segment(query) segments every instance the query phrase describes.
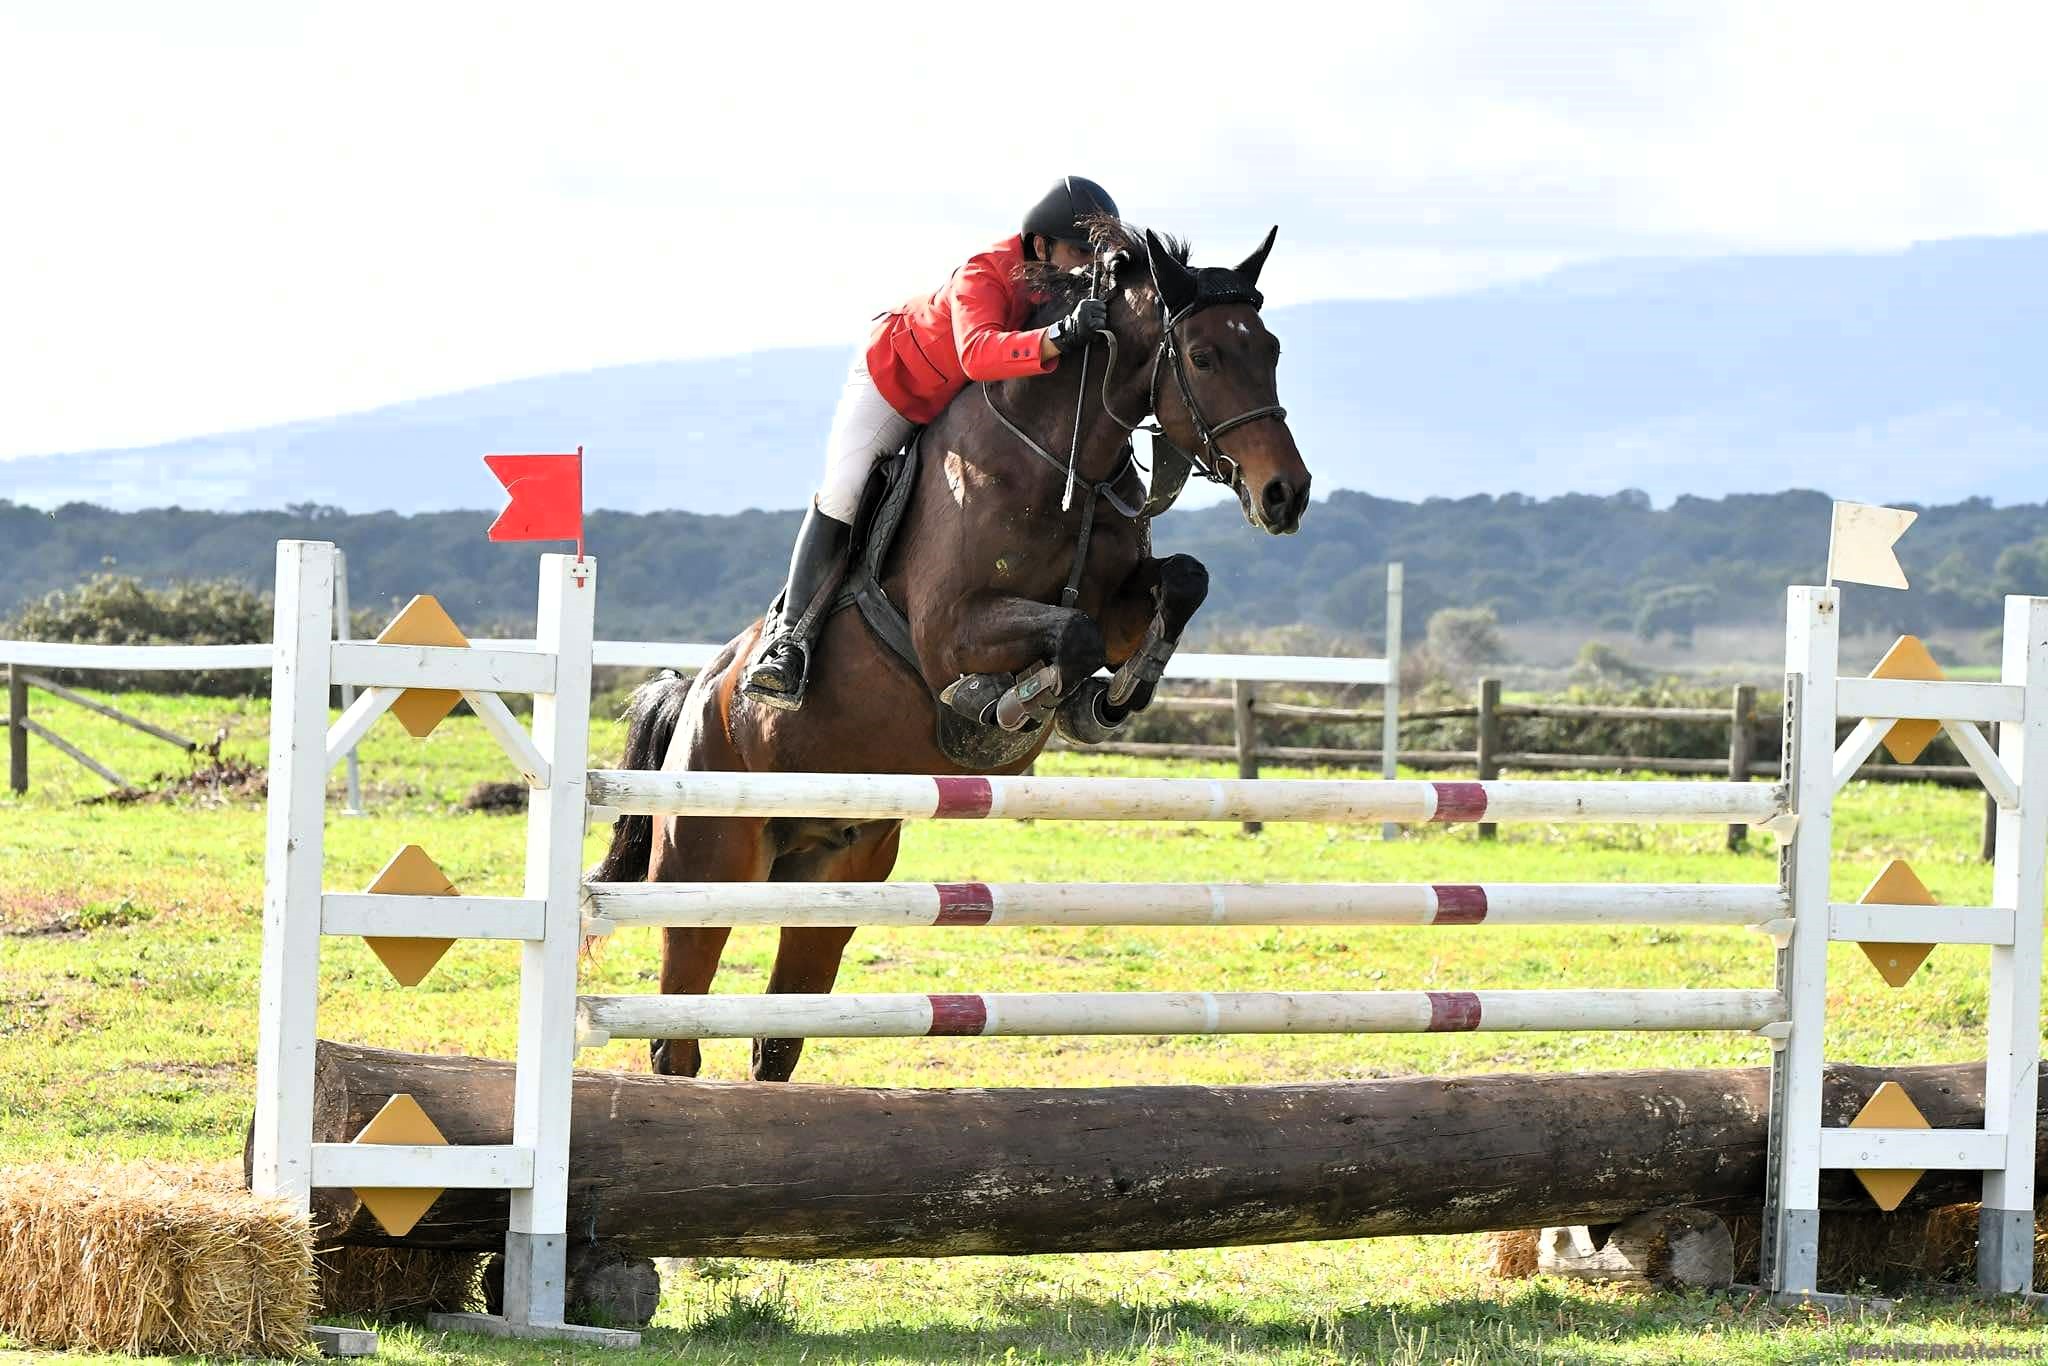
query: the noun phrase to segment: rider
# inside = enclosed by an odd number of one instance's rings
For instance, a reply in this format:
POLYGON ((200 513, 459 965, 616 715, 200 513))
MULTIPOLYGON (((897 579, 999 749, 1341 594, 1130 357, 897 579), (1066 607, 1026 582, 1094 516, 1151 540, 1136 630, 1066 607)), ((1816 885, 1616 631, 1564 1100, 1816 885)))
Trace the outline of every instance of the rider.
POLYGON ((1019 332, 1035 303, 1016 275, 1025 261, 1047 262, 1064 271, 1086 266, 1093 257, 1084 220, 1097 215, 1118 216, 1116 203, 1099 184, 1079 176, 1064 177, 1026 214, 1021 232, 968 259, 942 288, 883 315, 853 360, 828 436, 825 478, 802 524, 784 587, 756 659, 744 674, 743 691, 760 701, 791 710, 801 706, 809 669, 809 639, 828 604, 814 602, 840 565, 870 472, 878 461, 898 451, 916 428, 935 419, 968 383, 1049 374, 1064 351, 1085 345, 1106 322, 1106 304, 1089 298, 1048 328, 1019 332))

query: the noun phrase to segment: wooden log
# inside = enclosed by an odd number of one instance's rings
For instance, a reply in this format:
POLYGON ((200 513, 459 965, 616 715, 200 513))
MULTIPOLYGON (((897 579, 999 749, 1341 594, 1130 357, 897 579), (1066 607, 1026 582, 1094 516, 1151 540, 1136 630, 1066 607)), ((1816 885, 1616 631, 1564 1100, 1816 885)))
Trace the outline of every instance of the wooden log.
MULTIPOLYGON (((575 1074, 568 1226, 581 1237, 635 1256, 873 1257, 1134 1250, 1610 1223, 1658 1206, 1762 1201, 1768 1068, 1744 1069, 1483 1076, 1278 1085, 919 1090, 705 1081, 583 1070, 575 1074)), ((509 1143, 514 1068, 508 1063, 321 1043, 316 1060, 314 1139, 349 1141, 393 1093, 410 1093, 452 1143, 509 1143)), ((494 1250, 504 1237, 508 1199, 504 1192, 448 1190, 403 1241, 387 1237, 347 1190, 317 1189, 314 1205, 334 1242, 494 1250)), ((1845 1125, 1884 1079, 1899 1080, 1935 1127, 1981 1126, 1983 1066, 1976 1064, 1895 1068, 1830 1067, 1824 1120, 1845 1125)), ((1907 1199, 1916 1209, 1976 1199, 1977 1173, 1928 1172, 1907 1199)), ((1827 1172, 1822 1181, 1822 1208, 1868 1210, 1870 1200, 1849 1172, 1827 1172)))

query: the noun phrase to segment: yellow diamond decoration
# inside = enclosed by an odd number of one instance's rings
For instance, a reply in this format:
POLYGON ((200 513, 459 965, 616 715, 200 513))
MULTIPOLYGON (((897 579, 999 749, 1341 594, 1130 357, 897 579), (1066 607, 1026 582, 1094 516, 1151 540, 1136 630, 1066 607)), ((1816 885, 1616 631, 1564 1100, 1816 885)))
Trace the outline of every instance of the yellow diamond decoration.
MULTIPOLYGON (((417 595, 376 638, 377 643, 466 648, 469 642, 433 595, 417 595)), ((426 738, 461 700, 461 692, 451 689, 407 688, 390 710, 414 738, 426 738)))
MULTIPOLYGON (((365 891, 379 894, 425 896, 456 896, 456 887, 419 845, 407 845, 394 856, 365 891)), ((454 943, 452 938, 412 938, 365 936, 363 940, 403 987, 418 985, 454 943)))
MULTIPOLYGON (((1929 1123, 1896 1082, 1885 1081, 1851 1123, 1850 1128, 1930 1129, 1929 1123)), ((1895 1210, 1924 1173, 1917 1169, 1855 1169, 1855 1175, 1881 1209, 1887 1212, 1895 1210)))
MULTIPOLYGON (((408 1093, 394 1094, 352 1142, 360 1144, 447 1146, 447 1140, 408 1093)), ((409 1232, 442 1192, 442 1188, 372 1187, 355 1189, 355 1194, 389 1235, 400 1238, 409 1232)))
MULTIPOLYGON (((1878 875, 1859 898, 1859 904, 1880 904, 1936 906, 1938 902, 1904 860, 1893 859, 1878 875)), ((1887 983, 1894 987, 1904 986, 1932 951, 1933 944, 1864 942, 1859 945, 1887 983)))
MULTIPOLYGON (((1917 636, 1901 636, 1870 674, 1871 678, 1929 681, 1940 681, 1946 675, 1917 636)), ((1939 720, 1901 719, 1894 722, 1887 731, 1883 743, 1894 759, 1901 764, 1912 764, 1941 730, 1939 720)))

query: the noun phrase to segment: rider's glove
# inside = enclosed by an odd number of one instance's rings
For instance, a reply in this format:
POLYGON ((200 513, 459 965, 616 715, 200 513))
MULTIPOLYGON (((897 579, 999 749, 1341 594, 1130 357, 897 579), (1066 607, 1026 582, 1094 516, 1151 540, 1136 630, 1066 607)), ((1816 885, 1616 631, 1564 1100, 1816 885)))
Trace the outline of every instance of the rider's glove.
POLYGON ((1096 332, 1106 329, 1107 305, 1105 300, 1090 298, 1079 302, 1071 313, 1053 325, 1048 334, 1051 344, 1062 354, 1077 347, 1085 347, 1096 332))

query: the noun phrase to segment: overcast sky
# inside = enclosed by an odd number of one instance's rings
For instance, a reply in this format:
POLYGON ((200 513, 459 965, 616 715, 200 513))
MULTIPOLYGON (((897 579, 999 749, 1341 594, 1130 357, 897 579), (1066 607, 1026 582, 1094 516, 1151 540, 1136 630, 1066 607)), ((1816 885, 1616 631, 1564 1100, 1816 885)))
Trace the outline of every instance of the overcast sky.
POLYGON ((1062 172, 1102 179, 1131 218, 1192 235, 1198 260, 1235 261, 1277 220, 1282 235, 1266 277, 1271 301, 1444 292, 1536 273, 1570 260, 1611 255, 1893 248, 1918 239, 2048 229, 2048 83, 2040 75, 2048 6, 2030 4, 1645 3, 1089 4, 336 4, 0 0, 0 457, 131 444, 357 409, 523 375, 852 338, 868 318, 1014 227, 1022 209, 1062 172))

